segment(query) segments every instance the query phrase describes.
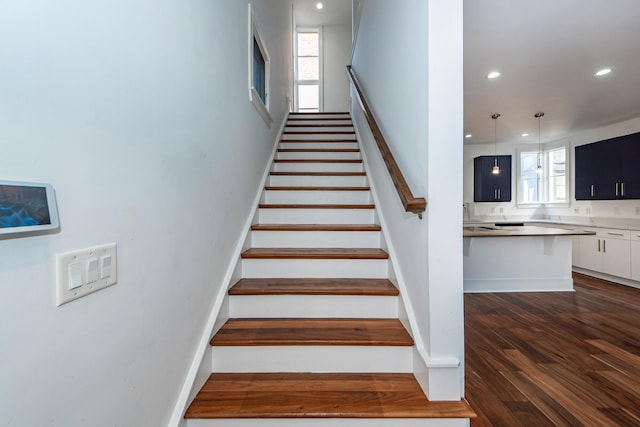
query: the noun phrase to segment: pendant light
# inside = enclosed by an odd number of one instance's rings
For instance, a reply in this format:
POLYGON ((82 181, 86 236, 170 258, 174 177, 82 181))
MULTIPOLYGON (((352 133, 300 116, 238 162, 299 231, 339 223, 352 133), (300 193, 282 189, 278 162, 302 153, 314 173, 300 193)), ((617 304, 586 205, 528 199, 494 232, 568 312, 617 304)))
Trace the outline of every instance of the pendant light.
POLYGON ((544 116, 544 112, 539 112, 534 115, 534 117, 538 119, 538 138, 539 142, 538 147, 538 159, 537 172, 538 174, 542 174, 543 170, 541 163, 542 154, 541 147, 541 138, 540 123, 540 119, 544 116))
POLYGON ((497 156, 497 120, 500 116, 500 113, 496 113, 491 116, 491 117, 494 121, 494 165, 492 169, 492 174, 497 175, 500 173, 500 169, 498 165, 497 156))

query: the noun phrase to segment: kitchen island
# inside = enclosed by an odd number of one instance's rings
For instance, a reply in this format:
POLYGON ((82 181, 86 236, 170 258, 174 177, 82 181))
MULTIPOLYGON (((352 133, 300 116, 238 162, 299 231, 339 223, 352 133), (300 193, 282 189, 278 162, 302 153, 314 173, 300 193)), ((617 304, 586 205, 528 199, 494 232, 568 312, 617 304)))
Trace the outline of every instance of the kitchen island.
POLYGON ((573 291, 572 266, 572 236, 594 234, 590 232, 517 224, 475 224, 465 226, 463 232, 464 264, 464 291, 468 293, 489 292, 516 292, 573 291))

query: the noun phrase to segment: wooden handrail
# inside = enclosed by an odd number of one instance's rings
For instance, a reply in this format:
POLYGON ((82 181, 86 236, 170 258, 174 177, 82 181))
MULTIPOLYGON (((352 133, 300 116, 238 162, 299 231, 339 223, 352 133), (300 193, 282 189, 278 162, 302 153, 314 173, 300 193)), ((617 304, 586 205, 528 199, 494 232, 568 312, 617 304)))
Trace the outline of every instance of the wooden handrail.
POLYGON ((421 217, 422 213, 426 210, 427 203, 425 198, 414 196, 395 159, 369 107, 364 94, 362 90, 351 66, 347 65, 348 74, 356 90, 366 118, 387 168, 406 212, 416 213, 421 217))

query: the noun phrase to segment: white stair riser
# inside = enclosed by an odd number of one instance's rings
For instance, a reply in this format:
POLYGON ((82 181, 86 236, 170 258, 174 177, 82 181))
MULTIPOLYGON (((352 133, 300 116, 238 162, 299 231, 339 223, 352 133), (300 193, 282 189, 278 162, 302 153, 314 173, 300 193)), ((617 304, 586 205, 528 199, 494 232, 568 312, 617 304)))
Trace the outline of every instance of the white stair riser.
POLYGON ((325 346, 212 346, 212 371, 218 373, 225 373, 306 372, 322 373, 327 372, 350 373, 411 373, 413 368, 413 348, 409 346, 342 346, 329 345, 325 346))
POLYGON ((294 125, 349 125, 353 126, 353 122, 351 120, 335 119, 325 119, 321 120, 292 120, 288 121, 287 126, 294 125))
POLYGON ((304 162, 280 163, 273 163, 273 171, 278 172, 363 172, 363 163, 302 163, 304 162))
POLYGON ((235 318, 398 318, 398 297, 390 296, 363 296, 347 295, 343 296, 329 295, 239 295, 229 297, 230 317, 235 318))
POLYGON ((298 248, 302 247, 313 248, 380 248, 380 239, 381 233, 377 231, 251 231, 251 246, 255 248, 298 248))
POLYGON ((340 140, 344 142, 343 140, 354 141, 355 143, 356 139, 355 134, 347 133, 349 134, 338 134, 334 133, 328 134, 308 134, 291 133, 287 134, 283 134, 281 140, 281 141, 294 140, 340 140))
POLYGON ((355 149, 359 148, 357 142, 284 142, 279 144, 279 148, 284 149, 355 149))
POLYGON ((374 223, 375 209, 259 209, 259 223, 264 224, 369 224, 374 223))
POLYGON ((365 176, 306 176, 302 175, 296 176, 286 176, 272 175, 269 179, 268 186, 369 186, 365 176))
MULTIPOLYGON (((332 126, 330 127, 326 126, 319 127, 313 126, 297 127, 299 126, 292 127, 288 125, 285 129, 285 132, 290 132, 294 133, 301 132, 314 132, 312 133, 321 132, 323 133, 328 132, 333 132, 337 133, 348 132, 353 132, 354 130, 353 125, 347 126, 332 126)), ((298 125, 297 123, 294 124, 298 125)))
POLYGON ((370 191, 323 191, 319 190, 311 191, 296 190, 292 191, 286 190, 264 190, 264 197, 265 203, 272 204, 372 204, 370 191))
POLYGON ((271 278, 275 277, 288 278, 387 278, 388 270, 388 263, 386 259, 379 260, 343 259, 242 259, 242 278, 271 278))
POLYGON ((329 159, 352 160, 360 160, 361 158, 360 152, 346 152, 333 151, 329 152, 277 152, 276 159, 329 159))
POLYGON ((234 419, 191 419, 187 420, 186 427, 469 427, 469 419, 452 419, 436 418, 432 419, 416 418, 412 419, 406 418, 330 418, 321 418, 251 419, 236 418, 234 419))

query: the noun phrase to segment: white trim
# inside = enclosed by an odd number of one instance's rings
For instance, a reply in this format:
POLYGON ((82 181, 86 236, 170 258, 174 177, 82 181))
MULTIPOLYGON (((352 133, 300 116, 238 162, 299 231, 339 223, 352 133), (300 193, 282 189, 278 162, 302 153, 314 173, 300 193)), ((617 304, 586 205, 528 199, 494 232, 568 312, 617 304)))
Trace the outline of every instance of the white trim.
MULTIPOLYGON (((442 387, 442 381, 434 381, 433 374, 442 371, 447 373, 447 379, 455 377, 453 382, 455 390, 443 392, 438 391, 438 400, 460 400, 460 392, 458 388, 461 362, 457 357, 439 358, 432 358, 426 350, 421 335, 416 333, 419 329, 414 309, 409 299, 406 283, 397 260, 397 253, 392 242, 385 234, 383 237, 389 257, 389 261, 395 274, 397 284, 407 317, 415 345, 414 360, 414 373, 420 385, 427 397, 432 398, 434 388, 442 387), (445 399, 441 395, 446 395, 445 399)), ((366 150, 362 144, 362 140, 357 121, 353 120, 354 128, 358 142, 361 147, 364 168, 367 174, 372 197, 376 206, 381 206, 376 187, 373 181, 366 150)), ((376 208, 376 213, 383 230, 390 230, 380 209, 376 208)))
POLYGON ((250 100, 256 109, 267 125, 270 128, 273 122, 273 119, 269 112, 266 108, 259 95, 253 86, 249 90, 250 100))
POLYGON ((252 12, 251 4, 248 4, 248 83, 249 99, 263 119, 269 128, 274 121, 269 112, 270 106, 270 56, 265 43, 261 35, 260 29, 252 12), (265 64, 265 103, 260 97, 253 84, 253 73, 254 39, 255 39, 261 51, 265 64))
POLYGON ((202 368, 210 372, 211 366, 202 362, 209 348, 209 343, 214 332, 223 304, 227 298, 227 292, 233 278, 235 269, 239 263, 241 254, 251 226, 256 214, 258 206, 276 154, 278 145, 290 114, 286 113, 277 136, 270 156, 268 160, 261 180, 257 188, 257 192, 247 218, 241 235, 233 251, 233 256, 223 279, 217 296, 211 308, 207 322, 197 346, 187 374, 173 410, 168 426, 173 427, 181 426, 186 409, 190 403, 192 391, 197 386, 196 382, 202 368))

